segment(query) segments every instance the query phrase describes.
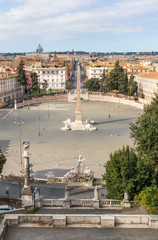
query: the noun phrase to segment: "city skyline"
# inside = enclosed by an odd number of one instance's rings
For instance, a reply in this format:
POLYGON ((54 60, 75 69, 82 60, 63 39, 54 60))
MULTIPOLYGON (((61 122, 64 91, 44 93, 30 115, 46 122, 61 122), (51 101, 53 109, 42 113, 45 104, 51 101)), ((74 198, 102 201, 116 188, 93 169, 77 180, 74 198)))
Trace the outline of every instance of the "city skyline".
POLYGON ((100 0, 68 0, 70 1, 60 0, 56 1, 52 0, 7 0, 9 1, 0 0, 0 7, 1 11, 0 18, 0 52, 30 52, 35 51, 40 42, 45 51, 65 51, 73 49, 76 51, 99 52, 130 52, 153 51, 157 51, 157 24, 158 20, 157 16, 158 10, 157 0, 130 0, 132 1, 122 0, 118 1, 114 0, 110 1, 100 0))

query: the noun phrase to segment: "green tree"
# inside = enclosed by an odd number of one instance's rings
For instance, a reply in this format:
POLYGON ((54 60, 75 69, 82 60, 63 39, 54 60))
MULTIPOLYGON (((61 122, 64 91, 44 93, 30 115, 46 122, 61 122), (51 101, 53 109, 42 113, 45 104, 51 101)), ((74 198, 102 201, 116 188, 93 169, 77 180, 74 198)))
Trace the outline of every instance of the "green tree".
POLYGON ((44 81, 42 84, 43 89, 46 91, 48 87, 48 82, 49 81, 45 80, 44 81))
POLYGON ((158 187, 156 186, 151 186, 146 188, 144 188, 146 189, 142 191, 137 195, 135 196, 135 200, 139 202, 143 208, 146 208, 149 212, 149 214, 158 214, 158 187))
POLYGON ((128 81, 128 95, 131 96, 132 96, 137 93, 138 87, 138 83, 135 81, 134 80, 135 76, 131 75, 128 81))
POLYGON ((106 182, 107 198, 118 199, 122 200, 124 195, 124 191, 128 191, 130 200, 134 198, 135 194, 139 193, 145 186, 150 186, 152 182, 153 169, 147 161, 142 160, 140 156, 137 156, 134 150, 134 149, 128 147, 127 145, 126 148, 124 146, 121 150, 115 151, 113 155, 112 153, 110 156, 110 160, 105 164, 105 168, 106 170, 103 176, 103 178, 106 182))
POLYGON ((124 71, 120 73, 120 76, 118 82, 118 89, 120 93, 127 94, 128 88, 128 79, 127 72, 124 73, 124 71))
POLYGON ((145 109, 143 114, 140 116, 136 122, 132 123, 130 128, 131 130, 131 137, 133 137, 135 141, 137 151, 142 155, 147 158, 154 163, 155 167, 155 171, 157 172, 158 164, 158 96, 156 96, 156 97, 151 104, 145 109))
POLYGON ((21 60, 18 67, 17 68, 18 77, 17 75, 18 83, 19 81, 20 85, 25 86, 26 89, 27 85, 27 78, 25 74, 24 66, 24 62, 25 61, 21 60))
POLYGON ((34 73, 31 73, 32 84, 31 87, 32 91, 36 91, 36 93, 39 89, 38 76, 36 72, 32 72, 34 73))
POLYGON ((3 154, 1 150, 1 147, 0 150, 0 175, 2 173, 3 167, 7 159, 6 158, 3 154))
POLYGON ((101 81, 101 91, 105 92, 109 92, 113 90, 119 91, 121 93, 127 94, 128 84, 128 79, 127 72, 124 72, 124 69, 120 66, 119 61, 116 61, 115 64, 114 69, 113 69, 105 75, 102 76, 101 81))
POLYGON ((95 78, 92 78, 90 79, 86 82, 85 87, 90 91, 98 91, 100 87, 99 79, 95 78))

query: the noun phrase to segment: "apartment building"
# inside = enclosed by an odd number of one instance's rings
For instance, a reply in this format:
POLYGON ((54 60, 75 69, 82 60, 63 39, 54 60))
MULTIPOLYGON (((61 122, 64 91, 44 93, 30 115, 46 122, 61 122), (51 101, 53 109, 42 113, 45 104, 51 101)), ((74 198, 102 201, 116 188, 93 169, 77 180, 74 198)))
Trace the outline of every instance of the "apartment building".
POLYGON ((158 72, 151 72, 149 73, 144 73, 136 75, 135 80, 136 82, 137 80, 138 86, 138 93, 143 93, 145 99, 148 104, 150 104, 152 100, 155 96, 155 94, 158 94, 158 72))
POLYGON ((38 76, 39 84, 39 85, 41 89, 43 88, 43 84, 46 79, 48 85, 47 89, 51 89, 64 90, 66 89, 66 81, 68 76, 67 71, 67 69, 65 67, 63 68, 47 67, 49 68, 33 68, 29 67, 31 68, 27 68, 24 70, 28 72, 27 73, 30 71, 31 72, 36 72, 38 76))
POLYGON ((86 73, 86 74, 88 78, 89 79, 93 78, 97 78, 100 79, 102 77, 104 70, 106 73, 107 67, 88 67, 86 73))
POLYGON ((6 105, 11 102, 11 100, 22 97, 24 92, 23 87, 21 87, 15 75, 11 76, 6 76, 0 77, 0 107, 2 107, 6 105))

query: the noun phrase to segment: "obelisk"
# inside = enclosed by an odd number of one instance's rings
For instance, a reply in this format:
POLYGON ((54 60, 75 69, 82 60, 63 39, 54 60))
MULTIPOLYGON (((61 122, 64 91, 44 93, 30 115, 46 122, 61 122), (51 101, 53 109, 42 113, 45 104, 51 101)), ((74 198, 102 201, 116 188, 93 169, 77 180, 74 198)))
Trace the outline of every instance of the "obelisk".
POLYGON ((78 61, 77 74, 77 103, 75 115, 76 115, 75 122, 82 122, 81 112, 81 108, 80 95, 80 78, 81 80, 80 73, 80 65, 78 61))

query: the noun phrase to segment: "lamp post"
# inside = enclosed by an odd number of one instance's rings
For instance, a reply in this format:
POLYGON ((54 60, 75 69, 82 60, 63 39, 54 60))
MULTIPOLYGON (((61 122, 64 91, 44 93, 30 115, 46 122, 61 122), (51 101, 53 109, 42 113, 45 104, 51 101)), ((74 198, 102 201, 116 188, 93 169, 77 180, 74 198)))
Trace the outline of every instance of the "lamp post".
MULTIPOLYGON (((117 136, 119 136, 119 117, 118 115, 117 117, 117 136)), ((119 103, 118 101, 116 106, 117 110, 117 116, 118 114, 119 112, 119 103)))
POLYGON ((19 143, 20 157, 20 162, 22 165, 22 155, 21 142, 21 125, 25 122, 22 122, 20 117, 19 115, 18 120, 19 121, 13 123, 16 123, 19 127, 19 143))
POLYGON ((38 105, 38 117, 39 117, 38 130, 39 130, 38 133, 39 137, 41 135, 40 128, 40 117, 39 104, 38 105))
POLYGON ((110 97, 109 99, 109 111, 108 118, 111 118, 110 113, 110 97))
POLYGON ((7 187, 6 190, 6 194, 8 201, 9 199, 9 187, 7 187))
POLYGON ((50 117, 49 106, 49 101, 48 104, 48 119, 50 117))
POLYGON ((35 202, 36 198, 36 191, 37 193, 36 189, 36 187, 33 192, 33 207, 34 205, 33 210, 35 214, 35 210, 36 206, 35 207, 36 203, 35 205, 36 201, 35 202))

